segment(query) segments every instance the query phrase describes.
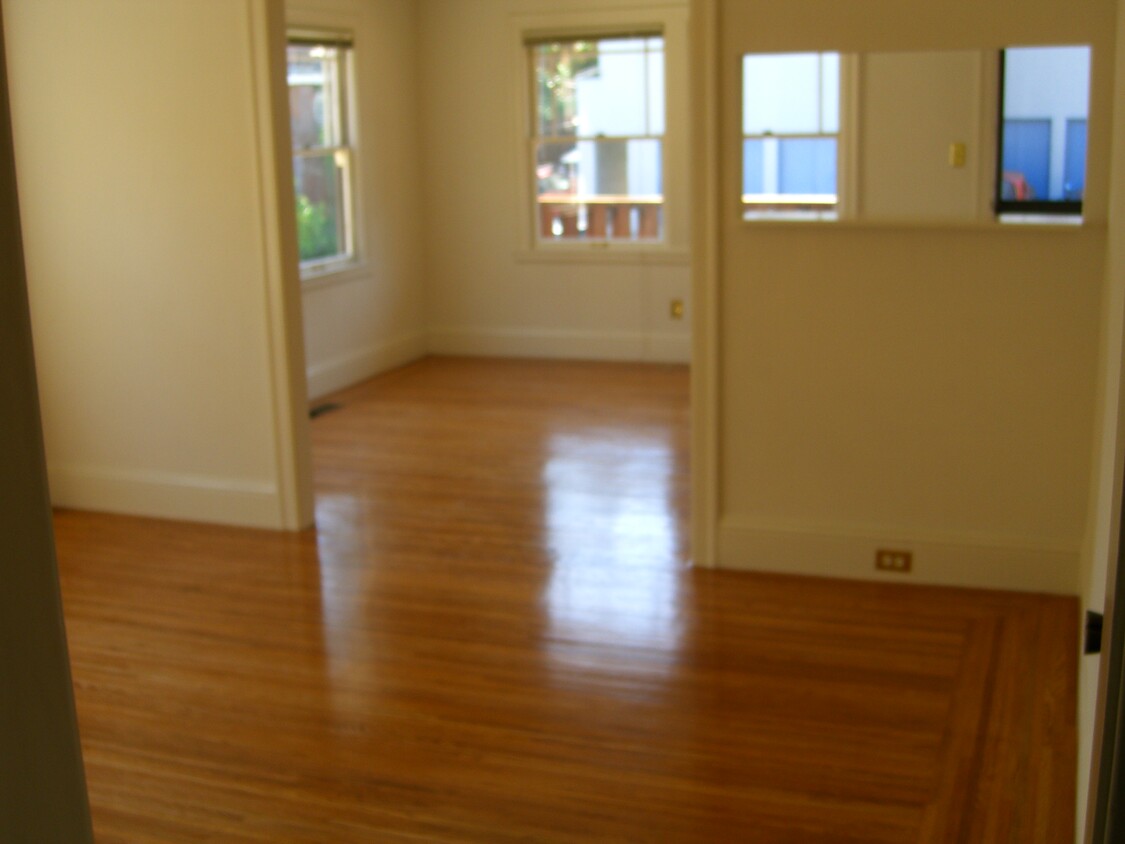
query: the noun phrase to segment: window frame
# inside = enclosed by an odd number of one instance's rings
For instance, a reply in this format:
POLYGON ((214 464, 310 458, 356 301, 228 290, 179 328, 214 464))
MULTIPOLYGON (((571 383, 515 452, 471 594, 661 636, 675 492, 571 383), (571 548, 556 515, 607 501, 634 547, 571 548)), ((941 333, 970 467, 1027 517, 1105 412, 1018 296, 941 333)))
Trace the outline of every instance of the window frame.
POLYGON ((601 263, 680 263, 689 260, 691 240, 691 195, 689 149, 690 84, 688 71, 689 17, 687 7, 661 6, 640 9, 623 8, 581 12, 513 12, 508 19, 513 105, 513 128, 511 153, 513 195, 518 223, 512 248, 517 262, 601 263), (544 240, 536 236, 538 225, 533 164, 530 155, 534 102, 528 45, 530 41, 590 39, 634 35, 639 32, 659 34, 664 38, 665 90, 665 124, 662 144, 663 240, 590 240, 574 238, 544 240))
POLYGON ((343 241, 345 250, 328 256, 299 260, 299 270, 302 283, 351 271, 361 264, 360 212, 356 187, 358 159, 357 119, 355 89, 355 72, 356 52, 354 38, 351 31, 308 27, 288 27, 286 35, 287 63, 288 69, 288 48, 296 46, 320 46, 338 50, 337 92, 334 101, 334 122, 340 135, 336 144, 318 146, 298 147, 291 138, 291 172, 296 180, 296 159, 332 159, 334 168, 342 172, 337 183, 340 194, 338 200, 339 218, 344 222, 343 241))
MULTIPOLYGON (((527 61, 527 80, 529 85, 527 152, 528 167, 524 178, 530 181, 533 206, 533 237, 535 245, 586 244, 605 247, 613 245, 660 246, 666 242, 665 210, 666 198, 663 188, 666 178, 665 140, 667 125, 667 52, 665 34, 660 28, 640 30, 524 38, 524 45, 527 61), (664 81, 660 92, 665 120, 664 131, 653 134, 649 120, 651 105, 646 62, 643 94, 646 114, 646 132, 638 134, 539 135, 538 109, 540 105, 537 78, 536 48, 550 44, 566 44, 618 40, 646 40, 660 38, 664 81), (625 205, 656 205, 659 209, 658 236, 647 238, 638 235, 626 238, 566 236, 545 237, 542 230, 542 204, 537 184, 540 148, 554 144, 628 144, 634 141, 656 141, 660 151, 660 182, 662 190, 659 194, 630 196, 627 201, 608 204, 625 205)), ((597 205, 596 194, 591 194, 582 202, 575 201, 573 205, 597 205)), ((647 56, 649 52, 647 44, 641 54, 647 56)), ((638 228, 642 214, 638 212, 638 228)))
MULTIPOLYGON (((1024 216, 1047 219, 1052 217, 1073 219, 1081 221, 1084 217, 1084 200, 1061 199, 1057 200, 1003 200, 1004 171, 1005 107, 1006 52, 1011 48, 1002 48, 997 51, 997 93, 995 171, 993 187, 992 205, 995 216, 1001 222, 1024 216)), ((1085 118, 1088 127, 1092 79, 1092 65, 1087 83, 1087 114, 1085 118)), ((1088 181, 1089 167, 1088 146, 1084 163, 1085 174, 1084 184, 1088 181)), ((1047 44, 1042 47, 1086 46, 1090 49, 1092 62, 1092 45, 1047 44)))

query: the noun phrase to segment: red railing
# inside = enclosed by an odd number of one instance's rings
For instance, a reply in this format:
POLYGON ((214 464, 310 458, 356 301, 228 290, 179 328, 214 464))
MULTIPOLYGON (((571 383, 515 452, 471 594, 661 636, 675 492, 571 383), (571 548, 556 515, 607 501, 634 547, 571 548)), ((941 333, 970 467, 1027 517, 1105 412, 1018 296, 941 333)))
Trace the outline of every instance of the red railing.
POLYGON ((616 196, 608 195, 586 196, 559 193, 545 194, 538 195, 539 215, 539 235, 541 239, 657 240, 661 237, 663 200, 658 196, 616 196))

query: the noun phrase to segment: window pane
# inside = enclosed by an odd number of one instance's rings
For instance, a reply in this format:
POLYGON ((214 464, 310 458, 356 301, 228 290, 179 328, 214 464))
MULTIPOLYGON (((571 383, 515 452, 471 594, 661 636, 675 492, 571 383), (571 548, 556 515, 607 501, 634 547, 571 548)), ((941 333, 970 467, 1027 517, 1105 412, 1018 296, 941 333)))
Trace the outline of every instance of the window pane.
POLYGON ((824 98, 838 103, 839 82, 838 55, 832 54, 827 66, 822 68, 821 53, 796 54, 757 54, 743 56, 743 134, 780 134, 834 132, 838 127, 838 104, 821 104, 824 98))
POLYGON ((583 195, 612 195, 658 197, 662 194, 662 141, 651 139, 634 139, 625 141, 581 141, 569 143, 542 143, 537 146, 537 193, 565 193, 583 195))
POLYGON ((1067 121, 1064 178, 1064 198, 1070 200, 1082 200, 1084 193, 1085 168, 1087 133, 1087 121, 1083 119, 1073 119, 1067 121))
POLYGON ((834 134, 839 132, 840 58, 838 53, 822 53, 821 61, 821 131, 834 134))
POLYGON ((1012 185, 1013 194, 1010 199, 1045 199, 1049 197, 1050 166, 1051 160, 1051 121, 1047 119, 1006 119, 1003 126, 1002 166, 1005 180, 1012 185))
POLYGON ((743 194, 761 194, 766 192, 765 185, 765 151, 766 141, 759 139, 748 139, 744 141, 743 160, 743 194))
POLYGON ((296 150, 345 144, 341 111, 342 95, 341 50, 328 46, 288 46, 288 73, 292 142, 296 150))
MULTIPOLYGON (((665 73, 664 56, 662 47, 658 50, 647 53, 647 87, 648 121, 647 134, 654 135, 663 135, 665 131, 665 73)), ((649 39, 650 42, 659 42, 661 39, 649 39)))
POLYGON ((1085 122, 1088 116, 1090 48, 1082 46, 1009 48, 1004 51, 1003 132, 1001 147, 1001 199, 1009 201, 1030 200, 1059 201, 1081 199, 1085 176, 1085 122))
POLYGON ((836 163, 836 138, 791 138, 779 140, 778 148, 779 194, 806 194, 835 195, 837 182, 836 163))
POLYGON ((543 143, 538 145, 536 167, 539 235, 541 239, 626 239, 639 240, 660 239, 662 232, 662 144, 658 139, 635 139, 624 141, 580 141, 572 143, 543 143))
POLYGON ((302 262, 347 255, 348 251, 347 220, 344 205, 344 180, 346 176, 346 157, 330 153, 309 157, 294 157, 294 170, 299 251, 302 262))
POLYGON ((643 135, 663 132, 663 40, 658 38, 643 39, 603 39, 596 41, 554 42, 533 47, 536 93, 536 131, 539 136, 643 135), (656 78, 659 82, 659 97, 654 97, 656 78))

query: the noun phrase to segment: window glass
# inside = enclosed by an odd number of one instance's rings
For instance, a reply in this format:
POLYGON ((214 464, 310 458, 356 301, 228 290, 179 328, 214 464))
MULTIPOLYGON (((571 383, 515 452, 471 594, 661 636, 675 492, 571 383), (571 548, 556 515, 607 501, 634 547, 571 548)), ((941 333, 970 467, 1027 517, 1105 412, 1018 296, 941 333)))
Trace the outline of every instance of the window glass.
POLYGON ((1017 198, 1045 198, 1050 195, 1051 121, 1046 119, 1008 119, 1003 122, 1003 168, 1015 185, 1017 181, 1026 186, 1026 194, 1017 198))
POLYGON ((1086 123, 1088 112, 1090 49, 1084 46, 1008 48, 1002 52, 1002 88, 997 203, 998 211, 1061 213, 1080 213, 1085 181, 1086 149, 1086 123))
POLYGON ((779 140, 779 192, 786 194, 814 194, 827 195, 834 194, 836 189, 836 161, 837 157, 836 142, 835 138, 790 138, 779 140))
POLYGON ((820 55, 821 65, 821 84, 819 95, 821 110, 821 118, 820 131, 828 133, 838 133, 840 122, 840 55, 835 53, 825 53, 820 55))
POLYGON ((663 232, 663 137, 665 120, 663 39, 658 35, 580 40, 559 40, 530 45, 534 90, 533 149, 538 240, 660 240, 663 232))
MULTIPOLYGON (((762 194, 766 192, 765 181, 765 149, 767 141, 763 139, 745 139, 743 147, 743 195, 762 194)), ((776 172, 776 167, 772 167, 773 172, 776 172)))
POLYGON ((1063 191, 1065 200, 1081 200, 1084 193, 1087 131, 1087 122, 1085 118, 1067 120, 1065 143, 1065 158, 1063 191))
POLYGON ((334 257, 346 253, 345 222, 342 218, 342 180, 345 174, 336 164, 334 157, 317 157, 294 158, 294 169, 297 209, 298 239, 300 258, 303 262, 334 257))
POLYGON ((745 55, 743 66, 743 117, 744 135, 814 133, 821 130, 820 101, 821 79, 819 54, 745 55))

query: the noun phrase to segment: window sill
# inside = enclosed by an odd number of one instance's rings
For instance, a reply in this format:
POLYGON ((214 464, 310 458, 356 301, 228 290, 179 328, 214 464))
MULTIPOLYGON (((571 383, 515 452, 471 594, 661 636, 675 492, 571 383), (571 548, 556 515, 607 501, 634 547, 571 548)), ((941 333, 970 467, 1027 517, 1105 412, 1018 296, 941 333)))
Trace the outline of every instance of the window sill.
POLYGON ((998 216, 998 223, 1002 225, 1031 226, 1038 228, 1045 227, 1058 227, 1071 228, 1082 227, 1086 223, 1081 215, 1037 214, 1003 213, 998 216))
POLYGON ((686 250, 657 246, 586 244, 559 244, 516 251, 514 256, 517 263, 629 264, 636 265, 688 265, 691 261, 691 253, 686 250))
POLYGON ((353 261, 336 263, 308 269, 302 269, 300 274, 302 291, 306 292, 329 287, 362 279, 369 275, 365 264, 353 261))
POLYGON ((770 218, 740 219, 741 225, 749 229, 799 230, 804 229, 853 231, 858 230, 888 230, 1010 232, 1094 232, 1104 229, 1104 225, 1087 220, 1058 217, 1027 219, 1021 216, 1019 220, 1007 219, 969 220, 945 219, 812 219, 770 218))

